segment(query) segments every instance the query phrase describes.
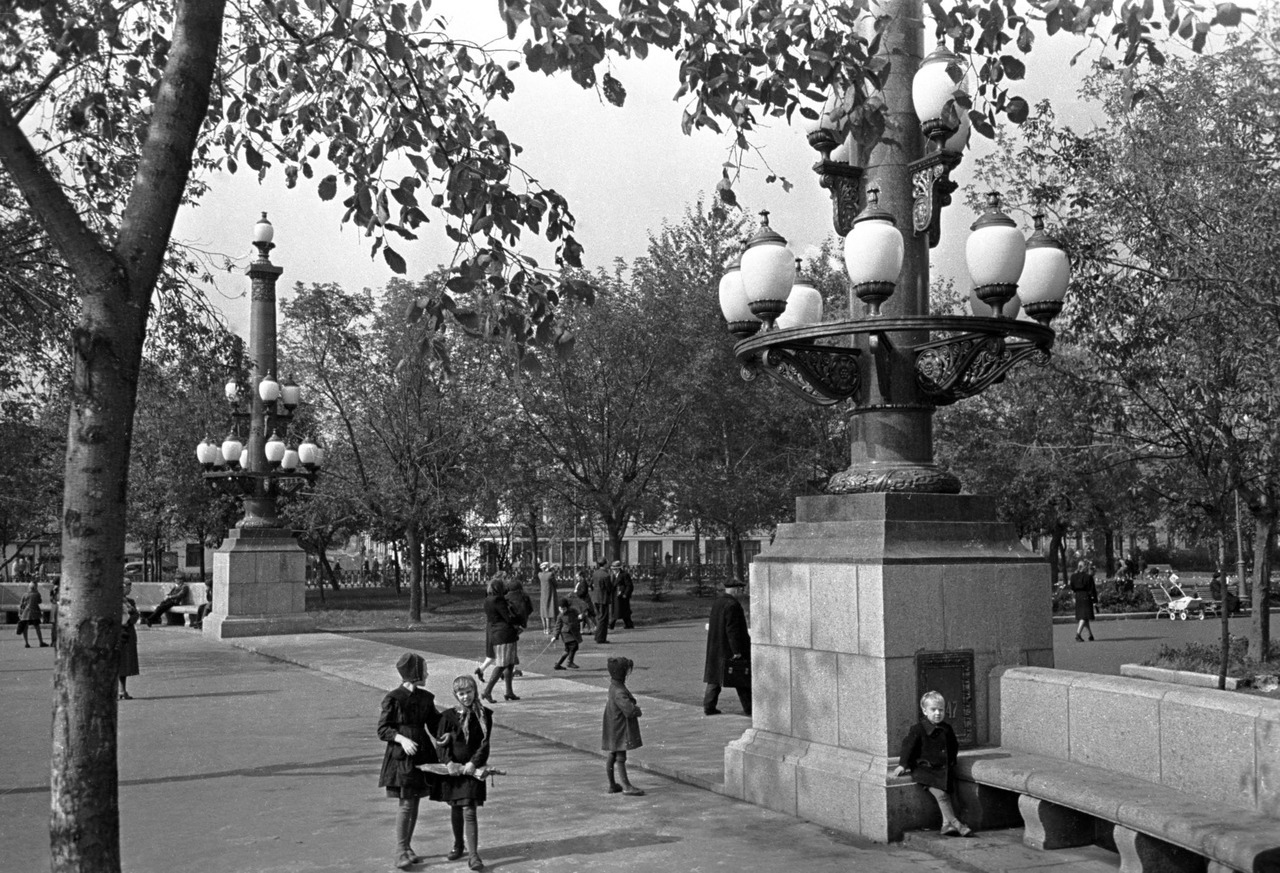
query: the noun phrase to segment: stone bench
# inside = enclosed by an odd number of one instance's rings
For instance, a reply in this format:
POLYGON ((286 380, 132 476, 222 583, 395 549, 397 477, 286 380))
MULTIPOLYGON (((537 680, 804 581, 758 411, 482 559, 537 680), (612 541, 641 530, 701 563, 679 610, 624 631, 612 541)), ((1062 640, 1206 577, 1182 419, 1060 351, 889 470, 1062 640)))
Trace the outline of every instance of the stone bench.
MULTIPOLYGON (((183 602, 170 608, 162 618, 166 624, 173 625, 185 624, 189 626, 194 622, 200 607, 208 602, 206 585, 201 582, 188 583, 187 593, 183 602)), ((162 591, 161 596, 154 598, 154 592, 146 592, 155 599, 149 598, 147 602, 135 597, 139 610, 144 616, 149 616, 156 608, 163 598, 163 593, 172 588, 172 583, 134 583, 133 589, 136 594, 140 585, 154 586, 162 591)))
MULTIPOLYGON (((1260 859, 1280 855, 1280 820, 1246 808, 1211 802, 1202 797, 1095 767, 1025 753, 990 751, 963 756, 957 765, 957 778, 983 788, 1015 794, 1024 825, 1024 843, 1030 847, 1048 850, 1096 844, 1113 845, 1121 859, 1120 870, 1129 873, 1141 871, 1193 871, 1253 873, 1260 859)), ((995 798, 986 798, 986 806, 999 805, 995 798)))

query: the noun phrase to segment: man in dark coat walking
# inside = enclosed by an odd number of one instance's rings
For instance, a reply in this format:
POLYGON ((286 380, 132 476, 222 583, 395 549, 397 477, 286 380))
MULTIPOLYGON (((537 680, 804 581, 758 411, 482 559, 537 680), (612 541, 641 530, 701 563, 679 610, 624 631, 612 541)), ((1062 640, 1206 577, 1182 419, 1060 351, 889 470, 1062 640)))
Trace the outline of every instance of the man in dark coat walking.
POLYGON ((614 588, 613 604, 614 610, 611 617, 611 630, 617 621, 622 621, 624 628, 630 629, 634 628, 631 611, 631 599, 634 588, 633 577, 620 561, 614 561, 612 567, 612 581, 614 588))
POLYGON ((736 690, 744 712, 749 717, 752 713, 752 701, 749 672, 735 670, 732 676, 727 669, 731 666, 750 668, 750 645, 749 630, 742 605, 734 595, 744 584, 730 577, 725 583, 725 590, 713 603, 708 624, 708 632, 704 678, 706 685, 703 704, 705 715, 720 715, 717 705, 722 687, 732 687, 736 690), (738 678, 739 671, 746 674, 738 678))
POLYGON ((611 609, 613 597, 613 581, 604 559, 598 559, 596 569, 592 572, 591 585, 592 598, 596 612, 596 631, 594 637, 595 642, 601 644, 608 643, 607 634, 611 624, 611 609))

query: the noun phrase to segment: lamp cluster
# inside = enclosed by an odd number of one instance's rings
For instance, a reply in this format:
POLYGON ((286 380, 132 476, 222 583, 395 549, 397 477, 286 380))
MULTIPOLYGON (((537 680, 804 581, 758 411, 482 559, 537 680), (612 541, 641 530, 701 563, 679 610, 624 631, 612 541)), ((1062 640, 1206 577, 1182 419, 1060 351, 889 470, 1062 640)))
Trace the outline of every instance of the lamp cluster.
POLYGON ((281 382, 276 378, 275 283, 282 270, 269 261, 275 231, 264 213, 253 229, 253 244, 259 253, 247 271, 254 283, 250 319, 250 356, 254 363, 247 382, 233 375, 225 384, 224 393, 229 406, 230 430, 220 443, 207 436, 195 449, 207 483, 225 492, 243 495, 246 505, 246 520, 240 525, 271 526, 276 522, 275 498, 292 493, 306 483, 312 483, 324 462, 324 450, 311 437, 293 445, 286 443, 295 412, 301 403, 302 389, 291 377, 281 382), (248 444, 240 438, 247 425, 248 444))
MULTIPOLYGON (((1033 236, 1025 240, 1011 217, 1001 211, 998 193, 988 194, 988 209, 972 226, 966 245, 966 260, 973 283, 973 315, 1016 318, 1022 314, 1046 326, 1061 309, 1070 277, 1069 259, 1063 247, 1044 230, 1044 215, 1036 214, 1033 236)), ((758 232, 746 242, 743 251, 728 264, 719 285, 720 306, 731 333, 743 340, 760 330, 795 329, 822 323, 822 299, 809 280, 799 274, 796 260, 785 239, 770 225, 765 211, 758 232)), ((948 196, 954 187, 945 176, 958 164, 969 137, 968 114, 956 108, 965 94, 958 56, 941 46, 923 60, 912 83, 912 97, 923 135, 935 150, 912 164, 914 230, 918 234, 930 231, 931 241, 936 241, 937 210, 933 204, 948 196)), ((893 295, 903 266, 905 238, 893 215, 879 207, 877 188, 869 188, 865 205, 844 230, 837 216, 837 230, 844 238, 844 263, 854 294, 866 304, 869 318, 881 317, 881 305, 893 295)), ((835 188, 856 176, 855 185, 861 182, 861 168, 852 176, 834 157, 849 154, 835 133, 845 111, 841 100, 829 101, 809 139, 824 155, 815 167, 825 187, 835 188)))

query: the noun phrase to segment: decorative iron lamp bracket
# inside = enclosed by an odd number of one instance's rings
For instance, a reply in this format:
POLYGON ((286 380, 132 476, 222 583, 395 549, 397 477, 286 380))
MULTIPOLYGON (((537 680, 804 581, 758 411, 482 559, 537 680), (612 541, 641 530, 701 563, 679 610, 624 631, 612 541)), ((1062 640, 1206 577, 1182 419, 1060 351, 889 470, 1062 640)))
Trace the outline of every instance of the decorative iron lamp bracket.
POLYGON ((289 496, 299 491, 305 485, 313 485, 318 471, 309 471, 302 469, 290 471, 276 470, 261 472, 238 469, 214 469, 203 474, 206 484, 225 494, 238 495, 253 495, 257 489, 257 482, 262 481, 264 489, 283 496, 289 496))
POLYGON ((897 350, 913 355, 917 386, 936 407, 978 394, 1003 378, 1014 366, 1029 358, 1047 362, 1056 332, 1043 324, 1001 317, 917 316, 889 319, 859 319, 799 328, 766 330, 736 344, 735 353, 742 365, 741 376, 749 382, 763 371, 800 398, 816 405, 829 406, 847 399, 867 410, 860 365, 861 349, 824 344, 819 341, 868 334, 883 403, 893 402, 888 393, 888 356, 897 350), (924 332, 955 334, 918 343, 904 342, 907 338, 924 332))
POLYGON ((962 153, 940 149, 909 164, 913 191, 913 204, 912 211, 914 232, 919 235, 928 231, 928 243, 930 248, 936 247, 940 239, 940 217, 942 208, 952 204, 951 195, 959 185, 950 179, 950 173, 962 160, 962 153))
POLYGON ((830 130, 820 129, 808 134, 808 142, 823 155, 812 167, 819 178, 819 185, 830 192, 832 203, 832 217, 834 229, 842 239, 850 230, 854 220, 863 207, 862 182, 865 173, 864 168, 858 165, 830 159, 830 154, 839 144, 830 130))

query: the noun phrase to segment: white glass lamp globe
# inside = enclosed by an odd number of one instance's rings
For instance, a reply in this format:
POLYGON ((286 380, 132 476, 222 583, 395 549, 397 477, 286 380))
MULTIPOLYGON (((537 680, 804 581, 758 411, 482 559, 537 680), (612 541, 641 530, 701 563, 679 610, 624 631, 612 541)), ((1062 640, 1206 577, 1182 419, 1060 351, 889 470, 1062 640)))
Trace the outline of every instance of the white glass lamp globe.
POLYGON ((225 463, 229 466, 233 466, 240 462, 243 446, 240 440, 233 434, 229 434, 223 442, 221 446, 221 453, 225 463))
POLYGON ((280 464, 286 452, 286 447, 284 442, 280 438, 277 433, 273 432, 270 438, 265 445, 264 450, 267 461, 272 464, 280 464))
POLYGON ((300 404, 301 388, 290 376, 280 385, 280 393, 283 404, 289 410, 295 409, 300 404))
POLYGON ((845 267, 855 294, 869 306, 871 316, 880 316, 880 305, 893 294, 903 263, 905 248, 904 240, 892 214, 878 207, 878 189, 868 189, 868 205, 856 219, 844 242, 845 267))
POLYGON ((743 285, 739 255, 734 257, 728 264, 719 284, 719 302, 723 316, 728 324, 729 331, 740 338, 747 338, 759 329, 760 320, 751 310, 743 285))
POLYGON ((944 118, 946 107, 961 87, 959 83, 961 79, 960 57, 940 44, 936 49, 923 59, 912 81, 912 100, 923 134, 929 139, 946 139, 955 129, 954 125, 944 118))
POLYGON ((821 323, 823 312, 823 302, 821 294, 807 277, 799 273, 788 297, 786 308, 777 320, 777 327, 782 329, 811 326, 821 323))
POLYGON ((224 394, 229 403, 235 403, 239 400, 241 388, 240 383, 234 378, 228 380, 224 387, 224 394))
POLYGON ((972 232, 966 242, 966 260, 977 297, 998 311, 1018 290, 1018 281, 1025 262, 1026 242, 1013 220, 999 209, 999 195, 993 192, 988 197, 988 209, 971 227, 972 232))
POLYGON ((768 212, 762 212, 761 227, 748 243, 742 255, 740 272, 745 293, 751 312, 763 321, 770 323, 785 310, 786 302, 795 278, 794 255, 786 244, 786 240, 768 225, 768 212))
POLYGON ((1066 252, 1058 241, 1049 235, 1044 228, 1044 215, 1038 214, 1034 217, 1035 229, 1031 237, 1027 240, 1025 263, 1019 279, 1019 291, 1028 315, 1046 326, 1061 310, 1070 279, 1070 261, 1066 252))
POLYGON ((210 442, 208 439, 202 439, 196 450, 198 460, 202 465, 211 466, 218 464, 221 460, 221 455, 218 447, 210 442))
POLYGON ((316 458, 319 448, 312 440, 308 439, 298 446, 298 453, 299 461, 305 466, 309 468, 319 466, 316 458))
POLYGON ((299 455, 297 449, 286 449, 280 462, 281 468, 288 471, 295 470, 299 464, 299 455))
POLYGON ((281 385, 274 379, 272 375, 268 375, 262 379, 258 386, 258 393, 263 402, 268 403, 274 402, 280 397, 281 385))
POLYGON ((253 229, 253 243, 271 243, 274 235, 274 228, 267 218, 267 213, 264 211, 253 229))

